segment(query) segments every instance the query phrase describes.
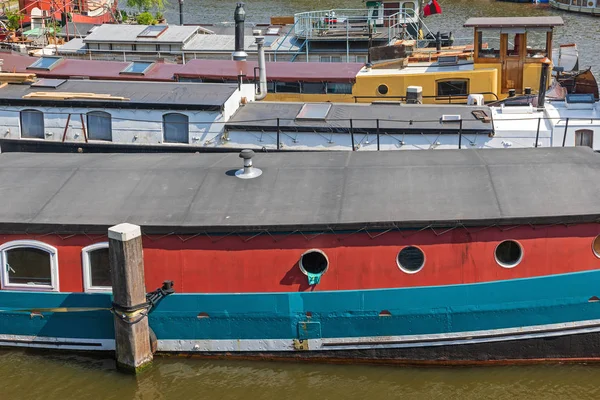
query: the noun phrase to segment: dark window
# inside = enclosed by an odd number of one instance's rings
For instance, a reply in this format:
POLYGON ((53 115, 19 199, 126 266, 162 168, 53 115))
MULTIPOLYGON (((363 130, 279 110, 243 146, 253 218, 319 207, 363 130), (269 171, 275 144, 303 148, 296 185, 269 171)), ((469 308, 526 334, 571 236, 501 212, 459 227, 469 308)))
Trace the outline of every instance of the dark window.
POLYGON ((175 113, 171 113, 163 115, 163 126, 164 142, 169 143, 189 143, 189 125, 188 116, 183 114, 175 113))
POLYGON ((101 248, 88 252, 91 286, 94 287, 112 287, 111 271, 109 261, 109 248, 101 248))
POLYGON ((300 93, 300 82, 276 82, 276 92, 279 93, 300 93))
POLYGON ((592 148, 593 148, 593 131, 588 129, 580 129, 582 130, 577 130, 575 133, 575 146, 586 146, 592 148))
POLYGON ((495 254, 496 260, 502 267, 509 268, 516 266, 520 262, 522 258, 522 249, 519 243, 515 241, 511 240, 507 240, 502 242, 496 247, 495 254))
POLYGON ((468 80, 449 80, 445 81, 437 81, 437 96, 453 96, 468 95, 468 80))
POLYGON ((6 263, 5 267, 8 273, 8 284, 41 285, 49 286, 52 285, 52 264, 51 255, 45 250, 29 247, 18 247, 6 251, 6 263))
POLYGON ((382 95, 386 95, 388 92, 388 86, 384 84, 380 84, 377 89, 378 93, 382 95))
POLYGON ((326 88, 325 83, 321 82, 304 82, 302 85, 302 93, 311 94, 325 94, 326 92, 326 88))
POLYGON ((35 110, 24 110, 20 112, 21 128, 21 137, 26 138, 34 138, 43 139, 45 138, 44 131, 44 115, 42 112, 35 110))
POLYGON ((402 249, 398 254, 397 258, 397 262, 400 268, 404 271, 408 273, 413 273, 417 272, 423 268, 425 261, 425 256, 422 250, 417 247, 413 246, 409 246, 402 249))
POLYGON ((352 84, 350 83, 327 83, 327 93, 336 94, 352 94, 352 84))
POLYGON ((318 250, 310 250, 302 255, 300 261, 300 265, 303 271, 310 274, 320 274, 324 273, 328 266, 328 260, 324 253, 318 250))
POLYGON ((94 111, 87 114, 87 132, 89 140, 99 140, 112 141, 112 123, 111 114, 106 112, 98 111, 94 111))

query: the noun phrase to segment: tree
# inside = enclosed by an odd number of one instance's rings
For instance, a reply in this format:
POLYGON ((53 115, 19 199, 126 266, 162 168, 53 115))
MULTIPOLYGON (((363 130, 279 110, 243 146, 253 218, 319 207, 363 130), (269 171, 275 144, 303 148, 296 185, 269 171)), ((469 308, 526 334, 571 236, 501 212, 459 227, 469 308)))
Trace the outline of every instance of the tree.
POLYGON ((147 12, 141 12, 136 18, 137 23, 140 25, 155 25, 157 21, 156 21, 151 13, 147 12))
POLYGON ((127 0, 127 6, 129 7, 136 8, 141 11, 147 11, 153 8, 155 8, 159 10, 163 10, 168 1, 164 0, 127 0))
POLYGON ((7 27, 11 30, 15 31, 19 29, 24 18, 24 14, 21 13, 17 11, 8 11, 6 12, 7 22, 7 27))

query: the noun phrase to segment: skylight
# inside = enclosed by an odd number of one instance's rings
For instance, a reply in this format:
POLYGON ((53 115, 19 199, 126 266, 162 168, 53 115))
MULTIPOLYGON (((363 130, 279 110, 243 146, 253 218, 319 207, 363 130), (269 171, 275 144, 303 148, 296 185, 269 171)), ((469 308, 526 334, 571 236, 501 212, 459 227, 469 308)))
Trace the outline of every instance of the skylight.
POLYGON ((40 58, 33 63, 25 69, 33 69, 50 70, 56 66, 62 59, 61 57, 57 57, 45 56, 40 58))
POLYGON ((151 25, 144 29, 137 37, 155 38, 165 31, 168 27, 167 25, 151 25))
POLYGON ((133 61, 133 62, 129 64, 126 68, 121 71, 120 74, 144 75, 145 71, 146 73, 154 63, 153 62, 145 61, 133 61))
POLYGON ((45 78, 37 81, 30 85, 33 87, 37 87, 56 88, 58 87, 67 81, 64 79, 55 79, 45 78))
POLYGON ((296 119, 317 120, 325 120, 331 108, 331 103, 315 103, 311 104, 307 103, 302 106, 302 107, 298 114, 297 113, 296 119))

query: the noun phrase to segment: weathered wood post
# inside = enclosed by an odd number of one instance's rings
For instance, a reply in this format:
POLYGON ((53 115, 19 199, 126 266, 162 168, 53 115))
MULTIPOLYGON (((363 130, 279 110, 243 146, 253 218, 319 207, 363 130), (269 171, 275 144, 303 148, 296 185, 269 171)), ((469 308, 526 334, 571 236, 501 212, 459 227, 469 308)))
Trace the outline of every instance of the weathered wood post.
POLYGON ((112 280, 115 335, 117 368, 127 373, 137 373, 150 364, 153 358, 151 349, 149 328, 147 314, 148 310, 146 297, 141 230, 139 226, 125 223, 111 227, 108 231, 109 243, 109 258, 112 280))

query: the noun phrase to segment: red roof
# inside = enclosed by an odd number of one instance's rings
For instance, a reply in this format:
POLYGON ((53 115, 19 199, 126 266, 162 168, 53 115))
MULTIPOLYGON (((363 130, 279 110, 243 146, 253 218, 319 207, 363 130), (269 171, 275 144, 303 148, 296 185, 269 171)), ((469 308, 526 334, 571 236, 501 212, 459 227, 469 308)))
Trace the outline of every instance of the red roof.
MULTIPOLYGON (((178 77, 185 78, 216 79, 235 80, 240 72, 250 78, 254 76, 254 68, 258 66, 255 61, 208 60, 190 60, 186 65, 176 64, 156 63, 143 75, 119 74, 131 63, 125 62, 72 59, 65 58, 50 71, 38 70, 30 70, 26 68, 39 58, 16 54, 5 53, 0 54, 0 58, 4 60, 3 71, 12 72, 34 73, 38 76, 56 78, 86 77, 92 80, 136 80, 159 81, 173 81, 178 77)), ((339 82, 346 83, 353 83, 363 64, 359 63, 277 62, 267 62, 267 78, 271 81, 339 82)))
MULTIPOLYGON (((357 74, 365 64, 359 63, 350 63, 288 62, 267 62, 266 68, 268 81, 303 81, 354 82, 357 74)), ((176 75, 183 78, 197 78, 216 79, 220 78, 231 79, 236 79, 240 71, 249 78, 254 76, 254 68, 257 67, 257 62, 251 61, 207 60, 194 59, 187 62, 176 75)))

